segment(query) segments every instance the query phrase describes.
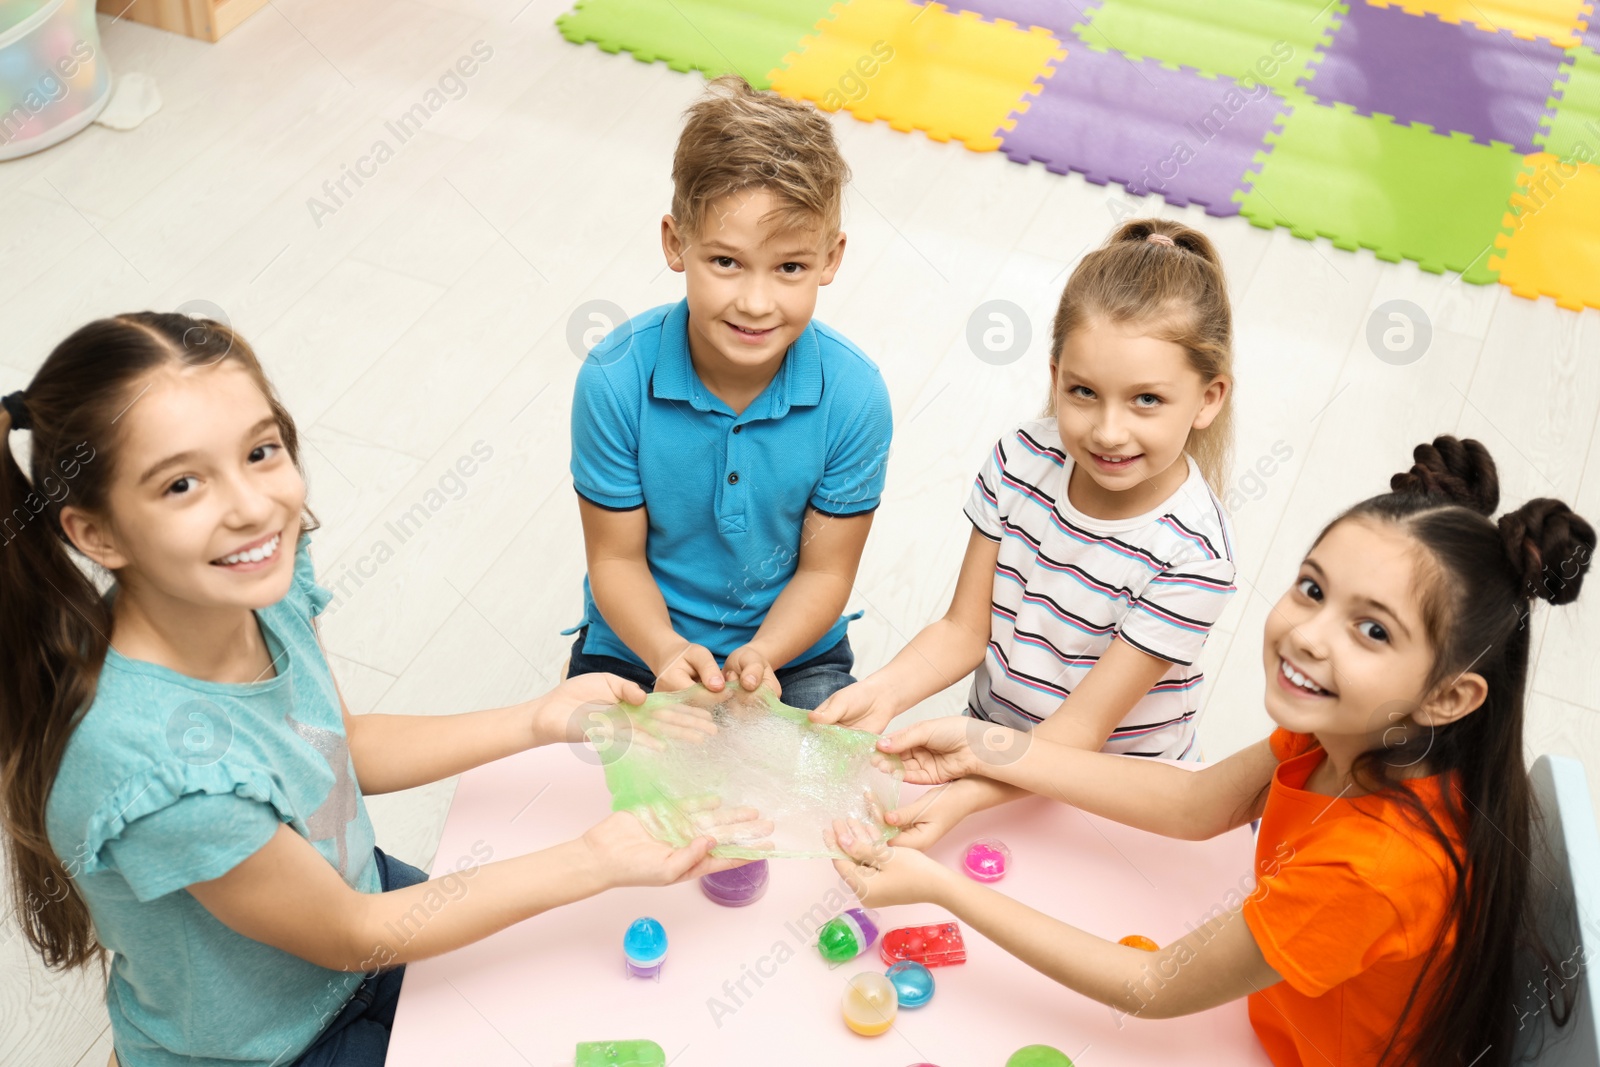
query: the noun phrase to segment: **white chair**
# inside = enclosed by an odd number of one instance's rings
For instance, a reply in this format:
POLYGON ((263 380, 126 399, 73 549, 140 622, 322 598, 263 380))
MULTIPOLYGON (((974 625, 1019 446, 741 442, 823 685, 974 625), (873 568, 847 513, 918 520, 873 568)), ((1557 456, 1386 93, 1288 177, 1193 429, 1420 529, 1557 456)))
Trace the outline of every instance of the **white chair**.
POLYGON ((1556 975, 1545 972, 1536 961, 1522 959, 1514 997, 1521 1024, 1515 1042, 1516 1062, 1551 1067, 1595 1067, 1600 1064, 1600 1010, 1594 998, 1600 987, 1590 968, 1600 964, 1600 838, 1582 763, 1567 757, 1544 755, 1536 760, 1531 771, 1533 791, 1542 815, 1534 827, 1533 872, 1530 883, 1539 927, 1556 962, 1556 975), (1559 990, 1563 985, 1574 997, 1571 1017, 1565 1026, 1555 1026, 1543 994, 1543 983, 1548 982, 1559 990))

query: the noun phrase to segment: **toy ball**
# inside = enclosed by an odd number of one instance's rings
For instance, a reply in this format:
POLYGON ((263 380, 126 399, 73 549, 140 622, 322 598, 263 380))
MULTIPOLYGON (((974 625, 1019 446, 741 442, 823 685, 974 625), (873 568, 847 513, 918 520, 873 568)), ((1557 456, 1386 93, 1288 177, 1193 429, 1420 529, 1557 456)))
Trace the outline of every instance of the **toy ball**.
POLYGON ((875 924, 862 909, 850 909, 825 924, 819 931, 817 946, 822 957, 830 963, 835 964, 846 962, 861 954, 877 940, 878 930, 875 924))
POLYGON ((889 967, 886 974, 895 988, 900 1006, 909 1009, 922 1007, 932 998, 935 987, 933 976, 927 967, 914 961, 902 961, 889 967))
POLYGON ((1120 939, 1118 943, 1125 946, 1141 949, 1150 952, 1155 952, 1159 950, 1158 944, 1149 938, 1136 934, 1132 934, 1120 939))
POLYGON ((879 1036, 892 1026, 899 1007, 898 996, 894 985, 885 975, 874 972, 862 972, 849 980, 842 1002, 842 1012, 845 1023, 853 1031, 864 1036, 879 1036))
POLYGON ((985 838, 974 842, 968 846, 964 856, 963 869, 968 876, 980 882, 990 883, 1000 880, 1006 873, 1011 855, 1009 848, 1002 842, 993 838, 985 838))
POLYGON ((1073 1067, 1072 1062, 1065 1054, 1052 1047, 1044 1045, 1031 1045, 1019 1049, 1008 1058, 1005 1067, 1073 1067))
POLYGON ((741 907, 755 902, 766 892, 769 880, 768 860, 762 859, 737 867, 703 876, 699 881, 703 893, 715 902, 728 907, 741 907))
POLYGON ((630 924, 624 936, 623 946, 627 975, 631 977, 658 979, 667 952, 668 940, 662 924, 654 918, 642 917, 630 924))

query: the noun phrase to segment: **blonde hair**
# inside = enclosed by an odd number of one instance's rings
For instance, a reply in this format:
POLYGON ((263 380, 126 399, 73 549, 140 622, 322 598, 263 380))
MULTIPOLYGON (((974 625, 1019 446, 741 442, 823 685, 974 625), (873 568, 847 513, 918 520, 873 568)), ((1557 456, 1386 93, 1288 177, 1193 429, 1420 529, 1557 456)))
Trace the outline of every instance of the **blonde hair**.
POLYGON ((761 221, 776 220, 781 229, 822 229, 831 234, 840 228, 843 188, 850 178, 850 170, 838 150, 829 119, 809 103, 786 99, 770 92, 757 91, 738 75, 725 75, 708 82, 706 95, 689 107, 671 168, 674 187, 671 212, 685 241, 698 238, 706 208, 717 199, 755 186, 769 190, 781 204, 761 221))
MULTIPOLYGON (((1068 336, 1094 318, 1120 325, 1136 325, 1152 336, 1183 346, 1192 368, 1206 385, 1225 375, 1232 382, 1232 333, 1231 310, 1220 258, 1206 235, 1178 222, 1150 218, 1127 221, 1098 249, 1084 257, 1072 273, 1063 292, 1053 324, 1050 364, 1054 377, 1068 336)), ((1204 429, 1191 430, 1185 449, 1195 460, 1212 491, 1223 496, 1231 464, 1233 429, 1233 392, 1230 387, 1214 420, 1204 429)), ((1051 389, 1046 414, 1055 415, 1055 388, 1051 389)))

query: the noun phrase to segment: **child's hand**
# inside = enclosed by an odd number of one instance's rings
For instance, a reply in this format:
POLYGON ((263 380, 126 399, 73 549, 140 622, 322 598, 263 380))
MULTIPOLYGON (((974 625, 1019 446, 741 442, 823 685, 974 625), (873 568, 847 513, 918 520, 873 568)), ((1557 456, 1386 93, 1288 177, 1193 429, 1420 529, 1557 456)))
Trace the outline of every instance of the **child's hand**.
POLYGON ((782 689, 774 670, 766 656, 753 645, 747 644, 737 649, 729 655, 723 666, 723 672, 744 690, 753 692, 765 683, 776 696, 781 696, 782 689))
POLYGON ((655 839, 632 812, 615 812, 585 832, 581 840, 594 857, 608 886, 663 886, 743 865, 749 860, 713 858, 708 852, 721 841, 737 838, 742 841, 772 833, 772 822, 760 819, 753 809, 739 809, 703 820, 706 830, 686 847, 676 849, 655 839))
POLYGON ((899 904, 935 902, 953 872, 915 849, 893 847, 881 842, 871 830, 857 820, 834 820, 833 829, 824 833, 829 848, 836 847, 850 856, 851 860, 833 860, 835 869, 864 905, 874 908, 899 904))
POLYGON ((718 667, 714 655, 703 646, 690 643, 675 653, 667 665, 654 672, 656 676, 655 692, 673 692, 699 684, 714 692, 720 691, 726 686, 724 675, 718 667))
POLYGON ((974 740, 982 744, 984 731, 1004 728, 963 716, 950 716, 921 721, 880 740, 877 745, 878 751, 900 755, 903 764, 904 781, 914 784, 938 784, 969 775, 982 773, 983 763, 980 755, 974 752, 974 740))
POLYGON ((879 734, 900 710, 888 694, 869 678, 848 686, 832 695, 810 713, 810 721, 820 724, 833 724, 879 734))
POLYGON ((961 782, 956 782, 939 789, 931 790, 911 803, 889 812, 885 818, 888 825, 899 828, 900 832, 893 840, 897 846, 924 852, 935 844, 972 812, 966 803, 961 782))
POLYGON ((586 731, 593 726, 604 710, 618 703, 642 704, 646 697, 644 690, 636 684, 612 674, 585 674, 568 679, 549 692, 533 701, 533 732, 535 745, 558 743, 580 743, 586 739, 586 731))

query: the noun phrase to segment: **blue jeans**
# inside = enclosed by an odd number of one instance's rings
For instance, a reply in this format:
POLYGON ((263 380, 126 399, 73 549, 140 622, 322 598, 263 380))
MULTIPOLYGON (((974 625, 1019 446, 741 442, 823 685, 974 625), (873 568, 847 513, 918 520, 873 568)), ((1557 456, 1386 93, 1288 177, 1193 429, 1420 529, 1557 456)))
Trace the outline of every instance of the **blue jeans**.
MULTIPOLYGON (((383 1067, 405 969, 401 965, 364 979, 346 1005, 291 1067, 383 1067)), ((428 881, 428 875, 420 869, 387 855, 375 847, 374 852, 380 875, 382 892, 387 892, 428 881)))
MULTIPOLYGON (((785 666, 775 672, 782 691, 781 700, 789 706, 806 710, 814 709, 835 692, 855 682, 850 672, 853 668, 853 653, 847 637, 843 637, 834 647, 804 662, 785 666)), ((592 673, 612 673, 634 682, 649 692, 654 688, 655 678, 648 668, 617 657, 587 654, 583 650, 587 632, 586 628, 579 631, 573 646, 568 671, 569 677, 592 673)))

